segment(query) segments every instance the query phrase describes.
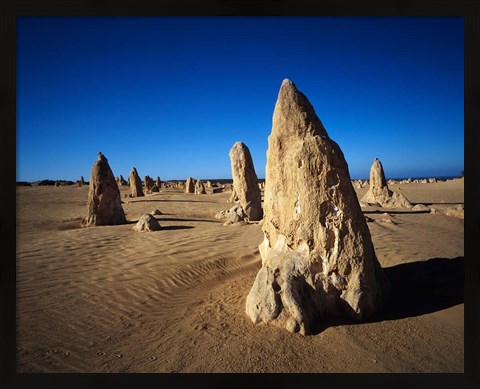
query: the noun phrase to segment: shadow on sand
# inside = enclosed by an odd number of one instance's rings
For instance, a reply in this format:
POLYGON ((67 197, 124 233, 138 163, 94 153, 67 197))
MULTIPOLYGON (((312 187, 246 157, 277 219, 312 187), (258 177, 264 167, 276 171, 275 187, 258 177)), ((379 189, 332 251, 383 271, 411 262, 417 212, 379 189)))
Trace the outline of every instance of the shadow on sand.
POLYGON ((424 211, 420 210, 416 211, 407 211, 409 210, 403 211, 394 211, 386 209, 384 210, 378 210, 366 211, 362 211, 364 215, 365 214, 378 214, 380 215, 385 213, 392 214, 415 214, 430 213, 430 210, 426 210, 424 211))
MULTIPOLYGON (((457 257, 452 259, 442 258, 433 258, 428 260, 401 264, 383 269, 391 284, 390 296, 384 308, 364 323, 371 323, 389 320, 394 320, 423 315, 442 310, 460 304, 464 302, 464 257, 457 257)), ((356 324, 352 321, 339 318, 320 320, 318 326, 312 330, 312 334, 317 334, 329 327, 345 324, 356 324)))
POLYGON ((134 201, 130 200, 125 203, 131 203, 131 204, 135 203, 144 202, 172 202, 191 203, 217 203, 213 201, 195 200, 185 200, 159 199, 145 199, 139 200, 136 197, 134 201))
POLYGON ((176 230, 189 229, 196 228, 193 226, 163 226, 162 224, 161 229, 162 230, 176 230))

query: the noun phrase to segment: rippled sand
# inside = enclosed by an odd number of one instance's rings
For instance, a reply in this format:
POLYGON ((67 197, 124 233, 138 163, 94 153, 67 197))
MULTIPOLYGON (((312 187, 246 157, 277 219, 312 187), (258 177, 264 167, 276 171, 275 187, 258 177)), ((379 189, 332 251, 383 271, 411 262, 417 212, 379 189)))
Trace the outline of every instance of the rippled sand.
MULTIPOLYGON (((158 193, 135 199, 124 198, 127 188, 121 188, 124 209, 130 224, 78 229, 81 218, 85 216, 88 187, 67 186, 63 187, 17 187, 17 318, 17 372, 408 372, 463 372, 464 330, 463 282, 464 220, 444 215, 393 209, 389 217, 395 223, 383 222, 385 210, 369 206, 364 214, 377 221, 368 223, 379 260, 396 289, 388 309, 367 323, 356 324, 345 321, 328 321, 319 333, 304 337, 275 327, 252 323, 244 313, 245 300, 261 263, 257 247, 263 239, 261 226, 254 224, 224 227, 214 216, 218 211, 229 208, 230 192, 204 195, 185 194, 179 189, 163 189, 158 193), (146 233, 131 231, 141 214, 159 209, 164 214, 156 216, 162 227, 161 231, 146 233)), ((394 185, 390 189, 399 190, 413 203, 464 204, 463 179, 437 183, 394 185)), ((367 189, 363 188, 357 191, 361 197, 367 189)))

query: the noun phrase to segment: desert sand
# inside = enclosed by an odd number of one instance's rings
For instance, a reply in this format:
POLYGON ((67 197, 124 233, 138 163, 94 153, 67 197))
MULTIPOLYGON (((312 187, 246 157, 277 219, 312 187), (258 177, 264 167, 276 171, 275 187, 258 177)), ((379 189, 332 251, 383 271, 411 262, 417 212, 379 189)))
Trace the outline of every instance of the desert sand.
MULTIPOLYGON (((393 287, 393 294, 386 308, 367 322, 355 323, 343 319, 325 321, 315 334, 305 336, 261 323, 254 325, 245 313, 245 301, 261 263, 258 246, 264 238, 259 223, 245 223, 226 226, 213 215, 227 208, 231 192, 200 195, 185 193, 184 189, 162 188, 159 192, 135 198, 125 198, 131 188, 121 185, 120 191, 128 224, 80 228, 80 222, 87 212, 86 203, 89 186, 56 186, 17 187, 16 302, 16 360, 17 372, 199 372, 212 373, 223 372, 346 373, 351 372, 464 373, 464 220, 443 214, 399 208, 390 210, 374 206, 363 207, 364 215, 372 219, 368 224, 378 259, 393 287), (155 216, 162 227, 160 231, 138 232, 131 229, 142 215, 156 209, 163 214, 155 216)), ((464 179, 432 183, 390 184, 390 188, 405 195, 413 205, 420 203, 439 208, 464 202, 464 179)), ((368 186, 356 190, 359 198, 365 196, 368 186)))

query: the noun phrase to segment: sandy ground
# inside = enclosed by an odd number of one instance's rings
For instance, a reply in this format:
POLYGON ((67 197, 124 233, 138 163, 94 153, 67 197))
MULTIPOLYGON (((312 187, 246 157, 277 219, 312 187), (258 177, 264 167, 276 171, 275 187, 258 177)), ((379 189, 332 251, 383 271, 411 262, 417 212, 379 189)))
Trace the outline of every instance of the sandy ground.
MULTIPOLYGON (((255 224, 224 227, 214 213, 232 206, 226 202, 231 192, 203 195, 186 194, 177 189, 164 189, 159 193, 133 199, 123 197, 130 190, 121 187, 124 210, 130 223, 125 225, 88 228, 77 228, 81 218, 85 216, 88 187, 66 186, 62 187, 17 187, 16 264, 17 277, 16 364, 18 372, 386 372, 425 372, 460 373, 464 372, 464 306, 463 302, 464 244, 464 220, 444 215, 398 210, 388 213, 395 223, 383 222, 385 210, 369 206, 364 215, 378 221, 368 223, 379 260, 394 286, 393 296, 386 310, 367 323, 356 324, 346 321, 326 321, 317 334, 305 336, 262 324, 254 325, 244 312, 245 300, 261 263, 258 246, 263 239, 261 227, 255 224), (131 231, 141 214, 159 209, 163 214, 157 217, 162 227, 161 231, 146 233, 131 231)), ((399 190, 414 203, 464 204, 463 179, 437 183, 392 185, 390 189, 399 190)), ((366 188, 357 190, 361 197, 366 188)))

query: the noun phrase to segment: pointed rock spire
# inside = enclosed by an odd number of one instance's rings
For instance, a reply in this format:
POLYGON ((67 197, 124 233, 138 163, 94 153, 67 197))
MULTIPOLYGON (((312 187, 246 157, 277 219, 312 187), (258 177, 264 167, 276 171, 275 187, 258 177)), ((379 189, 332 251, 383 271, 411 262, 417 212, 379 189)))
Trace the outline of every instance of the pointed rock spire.
POLYGON ((121 203, 121 196, 115 178, 106 158, 100 151, 97 160, 92 167, 90 178, 89 191, 87 205, 88 209, 88 213, 87 217, 83 219, 82 224, 84 226, 113 225, 126 223, 125 215, 121 203))
POLYGON ((347 316, 360 320, 368 317, 381 307, 384 300, 387 282, 376 256, 370 234, 349 175, 348 167, 340 147, 330 138, 307 98, 288 80, 283 80, 274 112, 272 129, 268 142, 263 224, 264 240, 259 247, 262 263, 246 302, 246 313, 254 323, 262 321, 283 327, 292 332, 310 333, 319 319, 328 316, 347 316))
POLYGON ((129 176, 129 180, 131 191, 130 197, 143 197, 144 195, 142 187, 142 182, 137 171, 135 167, 133 167, 131 171, 129 176))
POLYGON ((236 142, 228 153, 231 160, 231 167, 233 182, 233 190, 241 207, 249 221, 258 221, 262 219, 263 213, 261 202, 261 194, 258 185, 258 179, 254 167, 252 158, 248 148, 243 142, 236 142))
POLYGON ((391 191, 388 187, 384 172, 383 167, 379 159, 375 158, 370 171, 370 186, 368 191, 361 200, 362 203, 372 204, 374 205, 378 204, 382 207, 393 208, 403 207, 404 208, 412 208, 413 206, 407 198, 400 193, 391 191))

